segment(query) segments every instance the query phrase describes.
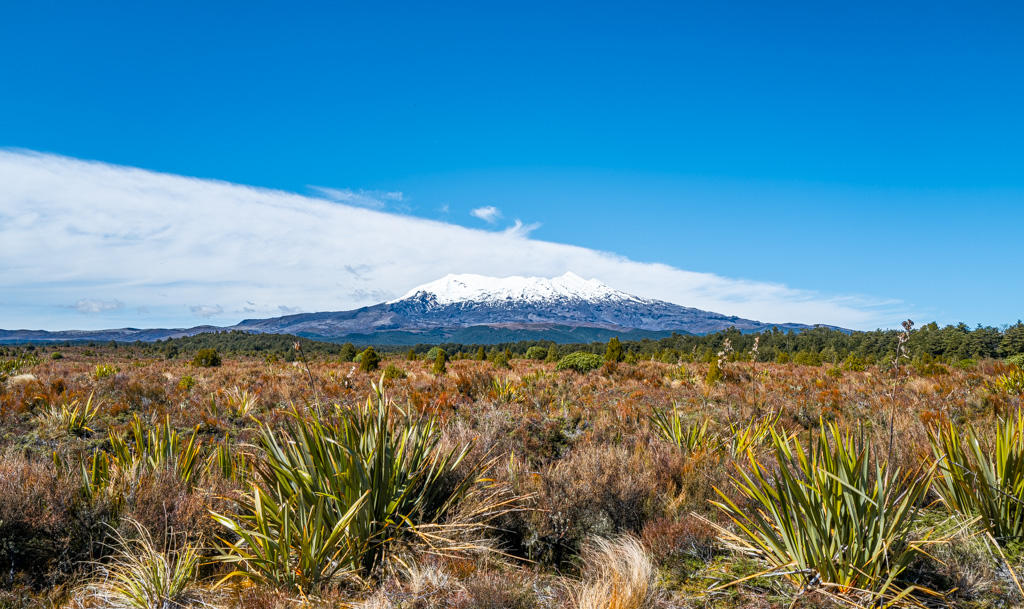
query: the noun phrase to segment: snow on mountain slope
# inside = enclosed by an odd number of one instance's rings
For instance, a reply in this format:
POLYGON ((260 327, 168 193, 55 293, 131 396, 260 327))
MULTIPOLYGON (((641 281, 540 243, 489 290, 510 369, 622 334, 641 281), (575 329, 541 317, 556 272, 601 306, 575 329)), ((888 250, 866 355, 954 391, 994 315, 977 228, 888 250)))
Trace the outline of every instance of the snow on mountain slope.
POLYGON ((438 280, 416 287, 400 298, 386 304, 392 304, 407 300, 427 297, 438 305, 446 305, 464 302, 491 304, 512 302, 537 303, 556 301, 629 301, 641 304, 652 302, 611 288, 596 279, 585 280, 570 271, 561 276, 553 278, 516 276, 499 278, 470 274, 450 274, 438 280))

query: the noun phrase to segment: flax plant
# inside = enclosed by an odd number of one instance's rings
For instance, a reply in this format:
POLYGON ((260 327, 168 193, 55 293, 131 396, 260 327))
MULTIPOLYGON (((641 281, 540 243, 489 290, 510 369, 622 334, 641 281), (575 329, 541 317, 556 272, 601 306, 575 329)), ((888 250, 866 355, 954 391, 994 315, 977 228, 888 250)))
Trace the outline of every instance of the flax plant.
POLYGON ((132 444, 111 432, 109 438, 112 449, 112 456, 118 468, 124 471, 154 471, 165 468, 172 469, 184 483, 193 484, 197 481, 202 449, 201 442, 197 439, 199 427, 196 427, 187 443, 183 443, 182 438, 170 424, 169 416, 165 418, 164 422, 151 429, 146 428, 139 416, 135 413, 130 427, 132 444))
POLYGON ((688 424, 683 421, 675 404, 671 412, 664 410, 655 410, 649 417, 650 422, 664 439, 689 454, 713 450, 720 446, 720 442, 713 433, 709 433, 708 428, 709 421, 705 419, 702 424, 694 423, 688 424))
POLYGON ((795 440, 770 429, 776 470, 774 475, 748 451, 749 473, 742 470, 733 480, 739 493, 753 505, 750 510, 738 507, 720 490, 716 489, 722 502, 712 502, 733 521, 736 531, 712 524, 729 547, 766 562, 769 569, 757 575, 786 577, 802 591, 816 589, 848 602, 896 603, 916 592, 932 593, 926 589, 900 585, 899 576, 929 541, 930 533, 913 536, 920 503, 929 489, 931 471, 908 477, 877 460, 870 447, 858 445, 834 424, 822 425, 816 444, 807 451, 795 440))
POLYGON ((69 436, 83 436, 93 431, 89 426, 98 414, 100 403, 93 404, 94 395, 90 394, 89 398, 83 406, 77 399, 69 403, 62 403, 59 407, 55 406, 44 412, 40 417, 41 426, 54 430, 58 430, 62 433, 69 436))
POLYGON ((964 432, 950 423, 929 430, 929 437, 938 468, 935 490, 945 504, 951 511, 966 515, 977 515, 981 517, 981 524, 1001 546, 1024 539, 1024 411, 1018 410, 1015 417, 997 421, 993 451, 983 445, 975 428, 969 424, 964 432))
MULTIPOLYGON (((488 462, 468 467, 465 475, 456 478, 455 473, 473 446, 443 451, 435 418, 421 417, 396 407, 384 393, 382 380, 362 407, 340 409, 335 417, 304 417, 296 411, 282 433, 265 426, 261 430, 251 498, 243 500, 238 515, 213 514, 215 519, 239 537, 239 543, 227 543, 223 560, 241 567, 234 574, 308 593, 345 576, 367 576, 383 563, 392 541, 409 534, 431 547, 445 544, 447 534, 461 525, 440 523, 442 519, 473 493, 488 462)), ((502 507, 498 502, 484 500, 478 515, 502 507)))

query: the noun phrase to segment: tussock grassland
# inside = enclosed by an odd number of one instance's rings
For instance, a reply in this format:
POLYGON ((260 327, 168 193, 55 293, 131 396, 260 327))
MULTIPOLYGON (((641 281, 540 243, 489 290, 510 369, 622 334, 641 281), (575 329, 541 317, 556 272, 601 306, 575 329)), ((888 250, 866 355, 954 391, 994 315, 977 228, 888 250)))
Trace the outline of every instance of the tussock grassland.
POLYGON ((719 360, 709 363, 609 362, 584 373, 543 359, 414 361, 388 354, 371 372, 320 353, 289 363, 219 354, 220 366, 154 357, 145 351, 124 346, 23 352, 0 388, 0 607, 255 607, 321 606, 499 608, 595 607, 804 607, 890 605, 1006 607, 1024 602, 1024 466, 1024 420, 1016 366, 992 359, 960 366, 902 361, 899 370, 719 360))

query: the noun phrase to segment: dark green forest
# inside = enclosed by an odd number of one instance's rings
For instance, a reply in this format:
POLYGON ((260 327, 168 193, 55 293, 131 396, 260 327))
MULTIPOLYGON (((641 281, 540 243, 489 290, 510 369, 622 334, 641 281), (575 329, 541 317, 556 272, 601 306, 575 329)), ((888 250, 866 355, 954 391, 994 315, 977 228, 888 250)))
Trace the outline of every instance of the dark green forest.
MULTIPOLYGON (((751 334, 732 329, 701 336, 676 334, 661 339, 623 340, 622 345, 628 359, 655 359, 665 362, 708 362, 724 350, 730 360, 749 360, 754 358, 755 340, 757 345, 756 360, 766 362, 813 364, 851 362, 867 365, 883 363, 894 354, 900 330, 848 331, 819 327, 797 331, 772 330, 751 334)), ((223 331, 147 343, 75 343, 89 347, 129 347, 141 355, 150 354, 169 358, 191 358, 201 349, 214 349, 225 355, 261 357, 277 361, 293 361, 304 354, 309 359, 336 359, 349 362, 368 345, 364 344, 322 342, 292 335, 258 334, 239 331, 223 331), (301 354, 295 348, 296 342, 302 346, 301 354)), ((912 358, 951 364, 973 359, 1004 358, 1024 353, 1024 323, 1002 327, 955 325, 940 327, 934 322, 912 329, 907 349, 912 358)), ((454 359, 483 357, 491 359, 500 354, 524 358, 529 350, 531 357, 553 359, 578 351, 603 354, 607 346, 605 342, 555 344, 551 341, 520 341, 494 344, 459 343, 419 344, 413 346, 373 345, 378 352, 408 357, 411 353, 421 359, 437 346, 454 359)), ((33 346, 9 346, 0 350, 12 355, 24 349, 37 349, 33 346)), ((58 350, 60 345, 51 345, 39 349, 58 350)))

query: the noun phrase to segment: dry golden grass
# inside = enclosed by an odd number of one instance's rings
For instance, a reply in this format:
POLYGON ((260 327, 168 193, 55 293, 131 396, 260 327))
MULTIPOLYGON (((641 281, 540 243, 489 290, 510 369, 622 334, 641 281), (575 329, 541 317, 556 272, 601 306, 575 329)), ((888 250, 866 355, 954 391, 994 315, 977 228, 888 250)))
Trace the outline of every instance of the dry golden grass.
POLYGON ((583 564, 581 580, 571 585, 573 606, 579 609, 640 609, 650 606, 654 593, 655 568, 647 551, 638 540, 630 536, 624 536, 613 539, 594 538, 584 549, 582 556, 583 564))

